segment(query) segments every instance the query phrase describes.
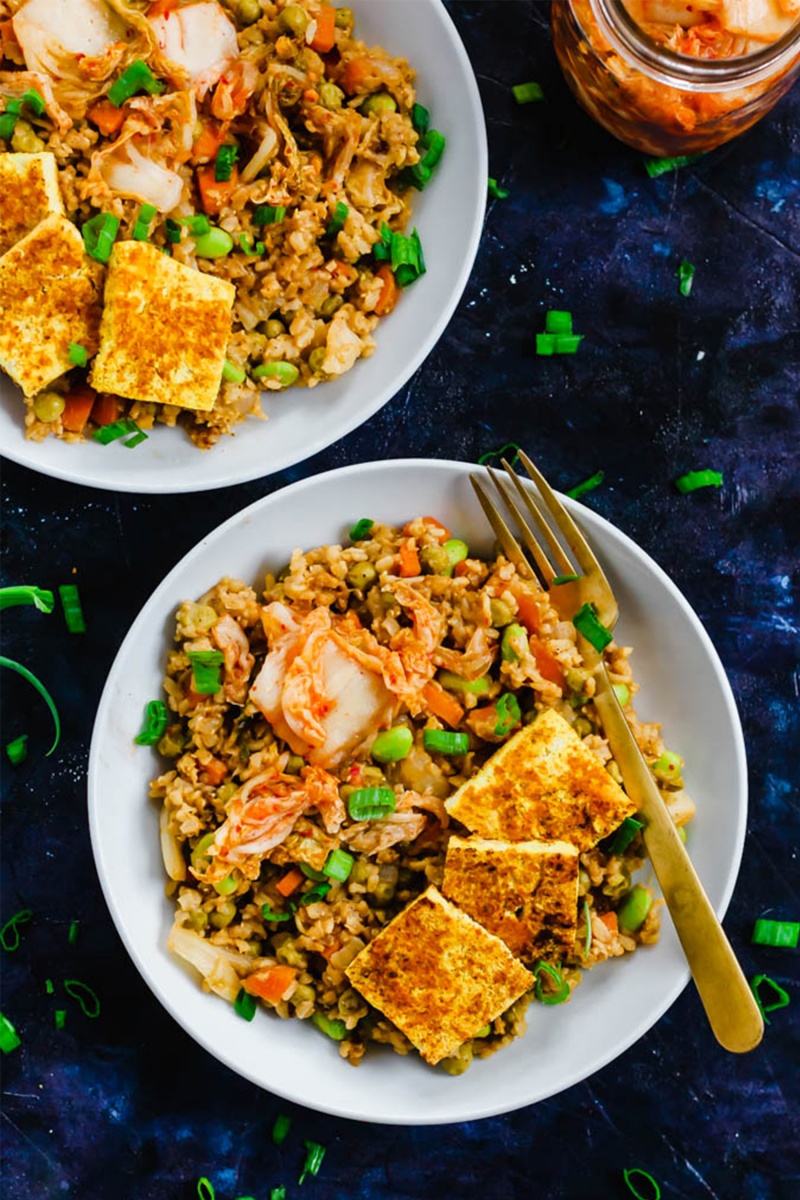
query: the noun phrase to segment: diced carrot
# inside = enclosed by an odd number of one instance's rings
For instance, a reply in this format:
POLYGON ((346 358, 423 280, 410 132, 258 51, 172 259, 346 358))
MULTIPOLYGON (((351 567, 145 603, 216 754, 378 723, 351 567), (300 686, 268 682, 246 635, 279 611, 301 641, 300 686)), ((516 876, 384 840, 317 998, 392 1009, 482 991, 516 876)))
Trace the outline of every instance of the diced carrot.
POLYGON ((120 400, 116 395, 105 393, 99 393, 96 398, 91 411, 91 419, 96 425, 101 426, 112 424, 118 418, 120 410, 120 400))
POLYGON ((308 88, 303 93, 303 98, 310 103, 316 103, 319 99, 319 93, 313 88, 308 88))
POLYGON ((328 946, 324 947, 320 952, 322 956, 329 962, 334 953, 336 953, 341 947, 337 942, 328 946))
POLYGON ((335 29, 336 9, 331 5, 321 5, 316 19, 317 24, 314 36, 310 44, 312 49, 319 53, 327 53, 333 49, 335 42, 335 29))
POLYGON ((211 164, 205 167, 197 169, 196 175, 201 201, 204 211, 208 215, 217 215, 228 201, 233 191, 238 184, 238 167, 234 164, 230 181, 223 182, 215 181, 215 164, 211 164))
POLYGON ((277 890, 282 896, 287 897, 301 886, 305 877, 302 871, 297 867, 293 867, 285 874, 281 878, 276 885, 277 890))
POLYGON ((106 99, 99 99, 87 111, 87 119, 98 128, 101 134, 108 137, 118 132, 126 119, 127 113, 125 107, 118 107, 106 99))
POLYGON ((616 935, 618 932, 618 924, 617 913, 610 911, 603 914, 598 914, 600 920, 612 934, 616 935))
POLYGON ((215 159, 218 149, 224 142, 227 135, 227 123, 219 123, 212 121, 203 121, 200 133, 193 143, 191 157, 194 162, 205 162, 215 159))
POLYGON ((246 992, 274 1004, 278 1003, 298 973, 297 969, 286 965, 279 964, 271 967, 264 968, 246 977, 242 982, 242 986, 246 992))
POLYGON ((215 787, 220 785, 224 780, 228 774, 228 770, 226 764, 220 760, 212 757, 209 762, 203 766, 202 775, 203 781, 215 787))
POLYGON ((340 82, 343 89, 349 96, 368 89, 369 83, 375 79, 374 69, 369 59, 365 58, 351 58, 346 64, 342 73, 340 82))
POLYGON ((527 591, 514 592, 518 607, 517 618, 529 634, 537 634, 540 626, 540 613, 535 598, 527 591))
POLYGON ((61 417, 63 428, 69 432, 82 433, 96 400, 96 392, 88 385, 82 384, 73 387, 65 397, 65 407, 61 417))
POLYGON ((464 715, 464 710, 454 697, 434 681, 430 681, 423 689, 423 696, 428 707, 433 714, 454 728, 459 725, 464 715))
POLYGON ((380 316, 386 315, 393 310, 399 298, 400 291, 389 263, 384 263, 377 269, 376 276, 382 280, 382 287, 373 311, 380 316))
POLYGON ((455 564, 453 571, 454 577, 459 577, 467 573, 470 568, 470 564, 474 564, 475 560, 464 559, 455 564))
POLYGON ((399 572, 400 576, 405 578, 417 576, 421 574, 421 566, 419 556, 415 545, 413 539, 407 539, 400 544, 399 553, 399 572))
POLYGON ((564 671, 561 664, 547 647, 538 638, 532 637, 529 640, 529 647, 535 659, 538 671, 543 678, 560 686, 564 684, 564 671))

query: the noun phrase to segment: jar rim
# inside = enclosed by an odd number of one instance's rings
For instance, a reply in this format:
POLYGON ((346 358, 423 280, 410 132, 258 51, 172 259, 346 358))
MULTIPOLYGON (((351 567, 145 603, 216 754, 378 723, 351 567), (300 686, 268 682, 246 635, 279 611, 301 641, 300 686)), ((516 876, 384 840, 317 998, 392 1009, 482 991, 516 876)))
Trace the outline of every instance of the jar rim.
POLYGON ((638 70, 643 70, 660 81, 682 89, 722 90, 731 86, 757 82, 800 52, 800 19, 779 39, 754 52, 726 59, 699 59, 681 54, 657 43, 642 29, 627 10, 623 0, 588 0, 603 33, 616 50, 638 70))

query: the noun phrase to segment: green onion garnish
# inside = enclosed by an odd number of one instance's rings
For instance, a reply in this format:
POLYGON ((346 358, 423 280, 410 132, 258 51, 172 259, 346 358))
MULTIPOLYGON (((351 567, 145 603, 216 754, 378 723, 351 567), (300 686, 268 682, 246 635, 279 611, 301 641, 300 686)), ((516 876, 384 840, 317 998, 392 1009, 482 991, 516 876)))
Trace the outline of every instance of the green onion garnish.
POLYGON ((50 749, 46 752, 46 756, 51 755, 56 748, 60 739, 61 727, 59 713, 49 692, 37 677, 25 667, 18 663, 0 655, 0 667, 5 667, 13 670, 19 674, 36 689, 44 700, 50 711, 55 726, 55 737, 50 749))
POLYGON ((6 753, 9 760, 13 765, 19 765, 27 760, 27 748, 28 734, 21 734, 6 745, 6 753))
POLYGON ((234 1001, 234 1009, 238 1015, 247 1021, 252 1021, 255 1015, 257 1007, 257 1002, 255 997, 241 987, 234 1001))
POLYGON ((258 205, 253 212, 253 222, 257 225, 263 225, 280 223, 285 219, 286 213, 286 209, 284 206, 258 205))
POLYGON ((79 924, 78 920, 73 920, 70 924, 68 935, 68 943, 73 946, 76 943, 78 934, 79 924))
POLYGON ((565 494, 570 498, 575 499, 579 499, 584 495, 593 490, 601 484, 605 478, 604 471, 601 469, 587 479, 568 490, 565 494))
POLYGON ((545 332, 549 334, 558 335, 571 335, 573 332, 573 320, 571 312, 560 310, 551 310, 546 313, 545 322, 545 332))
POLYGON ((583 604, 581 608, 573 618, 573 625, 596 650, 601 651, 613 640, 613 634, 600 621, 593 603, 588 602, 583 604))
POLYGON ((536 354, 539 356, 551 356, 555 354, 556 339, 554 335, 546 333, 537 333, 535 342, 536 354))
POLYGON ((628 1189, 637 1200, 660 1200, 661 1194, 660 1187, 654 1178, 647 1171, 637 1168, 623 1170, 623 1175, 624 1181, 628 1189), (648 1189, 647 1194, 644 1194, 636 1187, 632 1181, 633 1176, 639 1176, 646 1184, 648 1189))
POLYGON ((32 911, 28 909, 22 909, 12 916, 0 929, 0 947, 9 952, 13 952, 18 948, 20 943, 19 926, 25 924, 30 921, 33 915, 32 911))
POLYGON ((381 239, 374 245, 372 251, 373 255, 377 261, 388 261, 391 257, 391 249, 393 233, 389 226, 384 222, 382 222, 380 228, 381 239))
POLYGON ((262 917, 268 921, 282 921, 291 919, 293 915, 291 912, 278 912, 274 910, 267 904, 262 904, 262 917))
POLYGON ((332 884, 325 882, 319 882, 302 895, 300 902, 301 905, 308 905, 323 899, 330 890, 332 884))
POLYGON ((458 755, 465 754, 469 748, 469 736, 465 733, 434 729, 425 729, 423 733, 423 744, 425 749, 445 754, 458 755))
POLYGON ((494 177, 488 177, 488 193, 491 198, 499 200, 507 199, 509 193, 507 190, 500 187, 494 177))
POLYGON ((349 208, 347 204, 340 201, 337 202, 331 219, 326 229, 326 236, 330 237, 334 237, 340 232, 344 225, 349 213, 349 208))
POLYGON ((55 989, 52 981, 49 977, 45 982, 45 989, 47 994, 50 995, 54 994, 55 989))
POLYGON ((551 582, 551 586, 558 586, 577 581, 582 577, 578 574, 566 574, 564 575, 559 575, 554 577, 551 582))
POLYGON ((790 996, 784 989, 768 976, 764 975, 758 975, 751 982, 751 988, 759 1008, 766 1023, 770 1023, 766 1013, 788 1006, 790 1002, 790 996), (777 998, 773 1003, 767 1004, 760 994, 760 989, 765 985, 771 989, 777 998))
POLYGON ((679 280, 679 291, 682 296, 687 296, 691 293, 695 269, 694 265, 685 259, 682 260, 676 273, 679 280))
POLYGON ((85 222, 81 228, 86 253, 101 263, 107 263, 110 257, 121 220, 110 213, 100 213, 85 222))
POLYGON ((27 104, 37 116, 41 116, 45 110, 45 102, 37 90, 30 88, 20 98, 7 98, 5 112, 0 118, 0 137, 8 141, 12 137, 17 120, 21 114, 23 105, 27 104))
POLYGON ((70 341, 68 349, 68 357, 70 362, 74 365, 80 367, 85 367, 88 360, 88 352, 85 346, 70 341))
POLYGON ((607 851, 609 855, 621 855, 626 851, 637 835, 645 827, 643 822, 633 817, 626 817, 613 836, 607 851))
POLYGON ((176 244, 181 241, 181 228, 179 223, 175 220, 168 217, 165 223, 166 227, 166 235, 169 242, 176 244))
POLYGON ((136 422, 132 418, 124 417, 107 425, 100 427, 93 433, 92 437, 102 445, 106 445, 125 436, 126 434, 138 432, 139 428, 136 422))
POLYGON ((279 1114, 275 1121, 272 1131, 272 1140, 274 1145, 282 1145, 287 1136, 291 1126, 291 1118, 284 1114, 279 1114))
POLYGON ((796 948, 800 939, 800 923, 795 922, 772 920, 761 918, 756 921, 752 937, 752 944, 766 945, 781 948, 796 948))
POLYGON ((278 1185, 280 1186, 270 1189, 269 1200, 286 1200, 286 1189, 284 1185, 278 1185))
POLYGON ((430 116, 429 111, 425 107, 418 103, 413 103, 410 114, 413 127, 417 133, 422 134, 426 133, 429 126, 430 116))
POLYGON ((0 1050, 4 1053, 9 1053, 18 1047, 22 1043, 12 1022, 0 1011, 0 1050))
POLYGON ((401 186, 407 187, 412 186, 421 191, 425 188, 442 157, 446 144, 446 138, 441 132, 435 129, 428 129, 420 136, 417 147, 421 159, 416 163, 403 169, 400 174, 399 179, 401 186))
POLYGON ((361 518, 350 530, 348 536, 351 541, 359 541, 365 539, 367 535, 374 526, 374 521, 368 518, 361 518))
POLYGON ((417 230, 415 228, 409 237, 396 233, 392 233, 390 254, 391 262, 391 267, 399 287, 407 287, 426 272, 421 244, 417 230))
POLYGON ((98 1018, 100 1011, 100 1002, 95 992, 87 985, 78 980, 64 980, 64 990, 78 1002, 85 1016, 92 1019, 98 1018))
POLYGON ((126 69, 110 88, 106 97, 117 107, 121 107, 125 102, 138 92, 145 91, 152 95, 159 94, 164 91, 166 85, 155 77, 147 64, 141 60, 136 60, 126 69))
POLYGON ((499 449, 486 452, 477 459, 478 465, 484 465, 492 459, 499 459, 507 455, 508 451, 513 450, 514 454, 509 461, 510 465, 514 467, 518 459, 520 448, 518 444, 513 442, 506 444, 499 449))
POLYGON ((65 620, 68 630, 73 633, 83 633, 86 629, 80 598, 77 586, 73 584, 59 585, 59 593, 65 620))
POLYGON ((41 116, 45 110, 45 102, 43 98, 37 90, 30 88, 24 92, 20 100, 21 105, 27 104, 37 116, 41 116))
POLYGON ((554 966, 543 961, 539 961, 533 969, 535 984, 534 990, 537 999, 542 1003, 550 1006, 559 1004, 568 999, 570 992, 569 984, 563 978, 560 967, 554 966), (540 976, 544 973, 548 974, 557 985, 557 991, 553 993, 544 993, 540 976))
POLYGON ((135 743, 141 745, 154 745, 161 739, 167 727, 168 721, 168 714, 166 706, 162 700, 151 700, 146 705, 144 723, 140 732, 134 739, 135 743))
POLYGON ((148 440, 148 434, 141 429, 137 429, 133 436, 126 439, 123 443, 124 447, 131 449, 136 447, 146 440, 148 440))
POLYGON ((300 863, 299 865, 300 869, 305 876, 317 882, 325 882, 327 878, 323 871, 319 871, 306 863, 300 863))
POLYGON ((141 206, 134 227, 132 235, 133 239, 141 241, 147 241, 149 237, 150 226, 157 212, 156 206, 146 203, 141 206))
POLYGON ((262 255, 265 250, 265 244, 261 241, 256 241, 254 244, 252 238, 248 235, 243 233, 238 235, 238 239, 241 250, 247 255, 252 257, 262 255))
POLYGON ((539 83, 532 81, 512 86, 512 91, 515 99, 518 104, 524 104, 545 100, 544 92, 539 83))
POLYGON ((648 175, 652 178, 657 177, 664 173, 669 172, 693 163, 703 156, 702 154, 694 154, 694 155, 663 158, 644 158, 644 165, 648 175))
POLYGON ((55 603, 53 592, 31 585, 19 585, 0 588, 0 611, 15 606, 32 604, 40 611, 48 614, 53 612, 55 603))
POLYGON ((214 174, 214 178, 216 182, 228 182, 232 179, 233 168, 238 156, 238 146, 231 144, 224 144, 219 147, 215 161, 214 174))
POLYGON ((567 355, 577 353, 580 344, 583 339, 583 335, 567 334, 563 335, 556 335, 554 339, 554 353, 558 355, 567 355))
POLYGON ((206 1177, 201 1177, 197 1183, 197 1194, 200 1200, 215 1200, 215 1190, 210 1180, 206 1177))
POLYGON ((519 703, 515 695, 511 693, 504 693, 497 701, 495 707, 498 718, 494 730, 494 736, 505 737, 510 731, 521 719, 521 712, 519 703))
POLYGON ((697 471, 691 471, 681 476, 675 480, 675 485, 679 492, 686 494, 705 487, 721 487, 723 483, 723 474, 710 469, 704 469, 697 471))
POLYGON ((330 853, 323 868, 324 874, 335 880, 342 882, 347 880, 352 870, 355 860, 353 855, 339 848, 335 848, 330 853))
POLYGON ((347 1028, 344 1021, 336 1018, 330 1018, 320 1011, 315 1011, 311 1017, 312 1023, 323 1033, 334 1041, 342 1041, 345 1037, 347 1033, 347 1028))
POLYGON ((193 690, 199 695, 213 695, 221 688, 220 669, 224 661, 223 652, 216 650, 188 652, 188 657, 191 663, 193 672, 193 690))
POLYGON ((3 114, 0 114, 0 140, 10 141, 13 135, 16 124, 18 118, 16 113, 10 110, 6 110, 3 114))
POLYGON ((592 929, 590 904, 588 898, 584 898, 583 905, 584 917, 586 926, 584 938, 583 959, 587 959, 590 952, 592 941, 592 929))
POLYGON ((62 1009, 56 1009, 54 1015, 54 1022, 57 1030, 63 1030, 66 1020, 66 1010, 62 1009))
POLYGON ((222 373, 222 378, 225 382, 229 382, 239 384, 243 383, 246 377, 246 371, 225 359, 223 364, 222 373))
POLYGON ((396 805, 396 797, 394 791, 390 788, 373 787, 358 789, 351 793, 347 800, 348 811, 353 820, 359 821, 380 819, 395 811, 396 805))
POLYGON ((307 1152, 305 1161, 299 1183, 302 1184, 308 1175, 317 1176, 325 1154, 325 1149, 321 1144, 308 1140, 304 1140, 307 1152))
POLYGON ((203 214, 199 214, 192 216, 178 219, 178 224, 186 226, 191 235, 195 238, 200 237, 210 232, 211 228, 211 224, 207 216, 203 214))

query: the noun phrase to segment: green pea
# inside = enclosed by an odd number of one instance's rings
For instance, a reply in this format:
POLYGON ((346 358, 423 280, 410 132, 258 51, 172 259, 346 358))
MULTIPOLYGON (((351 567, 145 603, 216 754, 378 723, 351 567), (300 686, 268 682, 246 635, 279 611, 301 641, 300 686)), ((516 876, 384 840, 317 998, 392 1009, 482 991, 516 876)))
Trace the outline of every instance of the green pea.
POLYGON ((303 757, 298 755, 290 754, 285 769, 284 767, 285 773, 298 775, 305 765, 305 761, 303 757))
POLYGON ((12 150, 19 153, 39 153, 45 151, 45 142, 35 134, 33 127, 27 121, 18 119, 15 125, 11 139, 12 150))
POLYGON ((504 661, 517 662, 521 660, 522 656, 528 649, 527 633, 523 627, 515 622, 505 628, 501 642, 501 656, 504 661))
POLYGON ((651 765, 651 769, 657 780, 668 783, 678 783, 681 778, 681 771, 684 761, 680 755, 666 749, 657 760, 651 765))
POLYGON ((360 106, 360 112, 365 116, 380 116, 385 113, 397 110, 397 105, 395 100, 389 93, 383 92, 379 92, 368 96, 360 106))
POLYGON ((621 931, 628 933, 638 930, 643 924, 650 910, 652 903, 652 896, 649 890, 641 885, 636 885, 628 894, 617 912, 618 924, 621 931))
POLYGON ((452 672, 443 670, 438 675, 438 682, 444 687, 449 690, 463 692, 478 695, 484 695, 488 693, 492 683, 487 675, 474 680, 467 680, 452 672))
POLYGON ((51 391, 43 391, 36 396, 33 405, 35 416, 43 422, 52 422, 58 419, 64 410, 65 406, 64 398, 59 393, 51 391))
POLYGON ((462 561, 467 558, 469 551, 468 547, 465 542, 459 539, 450 539, 444 543, 443 549, 447 555, 451 570, 457 563, 462 561))
POLYGON ((229 233, 218 227, 212 225, 209 231, 195 238, 195 252, 199 257, 208 258, 219 258, 228 255, 233 249, 233 239, 229 233))
POLYGON ((223 879, 216 882, 212 885, 218 894, 224 896, 232 894, 237 889, 237 881, 233 875, 229 875, 223 879))
POLYGON ((351 29, 355 23, 355 17, 353 11, 348 7, 341 7, 336 10, 335 22, 336 28, 347 29, 351 29))
POLYGON ((249 25, 254 23, 259 20, 262 14, 261 5, 258 0, 239 0, 237 8, 237 12, 239 19, 243 25, 249 25))
POLYGON ((370 752, 373 759, 381 763, 388 763, 398 761, 406 757, 413 746, 413 735, 409 726, 401 725, 378 734, 371 745, 370 752))
POLYGON ((286 939, 276 950, 276 958, 283 964, 295 967, 299 969, 303 969, 307 966, 308 958, 306 954, 296 946, 291 939, 286 939))
POLYGON ((342 107, 344 100, 344 92, 336 85, 330 82, 326 81, 320 84, 318 89, 319 93, 319 101, 322 106, 330 110, 336 110, 342 107))
POLYGON ((298 984, 291 996, 291 1003, 296 1007, 315 1000, 315 991, 310 985, 304 984, 298 984))
POLYGON ((377 581, 377 571, 373 564, 366 561, 353 563, 349 568, 346 575, 346 581, 350 586, 361 590, 365 590, 377 581))
POLYGON ((342 305, 344 301, 342 296, 337 294, 332 294, 325 299, 320 306, 319 312, 322 317, 332 317, 342 305))
POLYGON ((191 852, 190 859, 192 867, 199 873, 204 873, 210 863, 210 857, 206 852, 213 843, 215 838, 215 831, 211 831, 199 839, 195 844, 191 852))
POLYGON ((306 31, 309 21, 309 17, 303 8, 299 5, 291 4, 282 10, 279 16, 279 26, 286 32, 298 36, 304 35, 306 31))
POLYGON ((419 553, 420 561, 424 571, 429 574, 448 575, 452 570, 448 554, 442 545, 429 545, 421 548, 419 553))
POLYGON ((623 708, 627 706, 630 701, 630 690, 626 684, 615 684, 612 689, 617 697, 619 703, 623 708))
POLYGON ((276 318, 272 318, 264 323, 263 331, 268 339, 272 339, 284 335, 286 331, 283 322, 276 318))
POLYGON ((593 727, 590 721, 583 717, 577 717, 574 723, 573 727, 578 736, 582 738, 592 733, 593 731, 593 727))
POLYGON ((490 615, 491 623, 494 628, 501 628, 509 624, 513 621, 513 614, 510 608, 505 602, 495 599, 490 600, 490 615))
POLYGON ((323 366, 327 353, 326 347, 321 346, 312 350, 308 359, 308 364, 313 373, 318 374, 323 373, 323 366))
POLYGON ((236 904, 232 901, 226 900, 221 902, 213 912, 209 916, 209 920, 212 926, 218 929, 224 928, 231 924, 237 914, 237 909, 236 904))
POLYGON ((264 363, 253 369, 252 376, 257 380, 272 378, 277 379, 282 387, 287 387, 293 384, 299 376, 299 369, 291 363, 278 361, 264 363))
POLYGON ((227 803, 238 790, 238 785, 232 781, 227 781, 220 786, 217 790, 216 796, 218 801, 223 804, 227 803))

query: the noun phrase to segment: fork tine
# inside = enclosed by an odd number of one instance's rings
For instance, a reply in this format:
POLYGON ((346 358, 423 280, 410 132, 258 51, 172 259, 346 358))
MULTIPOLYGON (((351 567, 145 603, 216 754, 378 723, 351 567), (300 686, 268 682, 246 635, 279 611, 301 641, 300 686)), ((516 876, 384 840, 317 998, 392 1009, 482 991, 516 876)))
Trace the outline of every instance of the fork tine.
POLYGON ((597 571, 605 581, 605 576, 600 565, 585 539, 572 518, 558 499, 541 473, 523 451, 519 449, 518 454, 527 472, 536 485, 545 504, 555 521, 583 571, 587 574, 592 571, 597 571))
POLYGON ((506 556, 522 574, 535 579, 535 573, 522 553, 516 540, 491 499, 485 491, 482 483, 476 474, 470 474, 470 480, 483 510, 506 556))
MULTIPOLYGON (((502 464, 509 478, 547 544, 550 550, 551 559, 555 562, 557 570, 549 569, 548 586, 556 575, 565 575, 573 573, 574 568, 536 502, 523 485, 517 474, 506 460, 502 459, 502 464)), ((525 528, 525 522, 518 510, 514 508, 515 516, 521 523, 521 528, 525 528)), ((508 494, 504 493, 510 506, 514 503, 508 494)))
MULTIPOLYGON (((552 579, 556 574, 546 553, 534 536, 530 528, 530 523, 525 517, 518 506, 506 483, 494 469, 487 465, 487 470, 498 492, 513 515, 523 540, 529 552, 535 561, 546 587, 550 587, 552 579)), ((508 465, 502 459, 504 467, 508 465)))

